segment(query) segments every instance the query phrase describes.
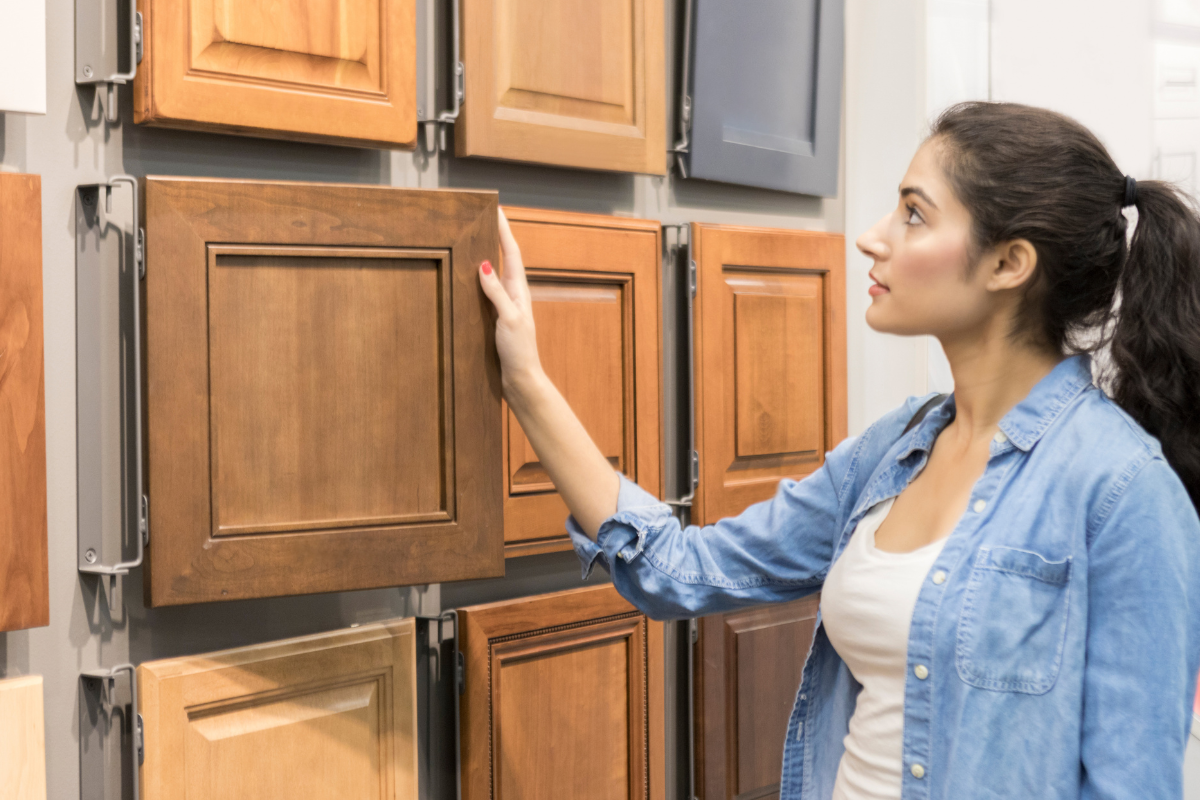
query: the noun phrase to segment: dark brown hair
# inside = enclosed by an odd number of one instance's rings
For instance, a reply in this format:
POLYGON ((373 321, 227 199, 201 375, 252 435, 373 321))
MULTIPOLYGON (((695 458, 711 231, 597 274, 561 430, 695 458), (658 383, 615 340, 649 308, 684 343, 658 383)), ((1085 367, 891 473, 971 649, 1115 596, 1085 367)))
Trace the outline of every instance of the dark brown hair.
POLYGON ((1036 271, 1025 292, 1016 332, 1064 354, 1111 347, 1111 360, 1099 380, 1117 403, 1162 444, 1165 457, 1185 484, 1194 504, 1200 505, 1200 219, 1190 202, 1171 183, 1139 180, 1136 191, 1137 223, 1129 246, 1123 212, 1126 178, 1096 136, 1078 122, 1049 110, 1008 103, 968 102, 951 107, 938 118, 931 132, 951 185, 972 216, 974 246, 980 250, 1021 238, 1033 244, 1038 256, 1036 271))

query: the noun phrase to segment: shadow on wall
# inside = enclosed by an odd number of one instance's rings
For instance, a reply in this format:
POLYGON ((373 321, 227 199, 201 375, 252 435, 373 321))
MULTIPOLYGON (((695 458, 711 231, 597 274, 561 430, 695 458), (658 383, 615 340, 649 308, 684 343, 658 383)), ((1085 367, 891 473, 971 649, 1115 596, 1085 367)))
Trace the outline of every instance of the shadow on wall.
POLYGON ((30 670, 29 637, 29 631, 23 630, 4 633, 0 633, 0 679, 23 676, 29 674, 30 670))
POLYGON ((26 128, 24 115, 0 112, 0 163, 4 168, 19 172, 26 172, 26 128))
POLYGON ((631 214, 634 209, 634 174, 580 170, 476 158, 458 159, 451 153, 443 153, 440 158, 439 184, 451 188, 499 189, 500 204, 507 205, 545 207, 581 212, 605 214, 631 214))
POLYGON ((788 216, 819 219, 825 216, 824 199, 820 197, 696 179, 676 179, 673 175, 670 190, 670 204, 683 209, 695 208, 710 211, 715 210, 761 215, 788 216))

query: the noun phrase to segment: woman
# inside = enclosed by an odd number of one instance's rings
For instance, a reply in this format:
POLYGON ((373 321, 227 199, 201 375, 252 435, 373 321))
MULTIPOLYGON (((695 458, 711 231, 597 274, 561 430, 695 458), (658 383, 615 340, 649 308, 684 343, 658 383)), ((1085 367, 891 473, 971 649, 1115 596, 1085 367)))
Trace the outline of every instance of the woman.
POLYGON ((483 264, 481 284, 499 312, 496 333, 507 400, 572 513, 568 525, 586 570, 601 560, 621 593, 654 618, 689 617, 822 592, 820 615, 787 731, 781 791, 782 800, 918 798, 1179 798, 1200 650, 1200 436, 1200 221, 1170 185, 1126 178, 1091 132, 1062 115, 1017 104, 967 103, 940 117, 900 184, 898 207, 856 242, 874 262, 868 324, 884 333, 937 335, 953 369, 956 391, 906 431, 925 399, 914 399, 833 450, 819 470, 800 482, 782 481, 774 498, 713 526, 681 529, 667 507, 613 472, 540 368, 519 249, 502 220, 504 281, 483 264), (1095 388, 1089 354, 1107 343, 1110 365, 1100 377, 1114 399, 1095 388), (1123 208, 1136 206, 1138 222, 1128 246, 1123 208))

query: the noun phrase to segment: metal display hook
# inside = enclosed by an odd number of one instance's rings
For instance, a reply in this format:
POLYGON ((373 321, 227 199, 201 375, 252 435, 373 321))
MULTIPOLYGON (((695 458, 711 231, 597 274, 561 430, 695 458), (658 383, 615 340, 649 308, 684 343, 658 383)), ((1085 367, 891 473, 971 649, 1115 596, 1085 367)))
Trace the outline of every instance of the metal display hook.
MULTIPOLYGON (((429 623, 428 630, 430 649, 437 659, 436 672, 441 676, 445 671, 441 660, 441 646, 448 641, 452 644, 451 657, 451 690, 453 697, 453 733, 455 800, 462 800, 462 790, 461 731, 460 726, 461 696, 465 689, 465 673, 463 656, 459 649, 459 619, 457 611, 451 610, 436 616, 417 616, 416 619, 429 623), (452 626, 450 635, 446 635, 447 623, 452 626), (433 628, 436 624, 436 642, 433 628)), ((428 742, 427 752, 432 753, 441 750, 432 742, 428 742)), ((426 735, 432 736, 435 726, 431 724, 424 725, 426 735)), ((431 705, 435 693, 431 685, 429 701, 431 705)))
POLYGON ((119 62, 115 71, 107 72, 100 66, 107 62, 106 54, 117 46, 110 47, 105 34, 109 27, 104 22, 106 3, 102 0, 75 0, 75 82, 79 85, 107 84, 107 101, 105 107, 105 120, 113 124, 119 120, 116 98, 115 86, 133 81, 143 54, 143 35, 142 14, 136 10, 136 0, 127 0, 127 10, 129 23, 128 40, 130 68, 123 73, 119 68, 119 62))
POLYGON ((461 55, 461 40, 460 0, 449 0, 451 15, 451 64, 453 87, 450 96, 451 105, 449 109, 439 112, 435 118, 425 120, 425 130, 426 150, 433 152, 436 137, 436 148, 438 152, 446 152, 448 145, 447 129, 458 119, 465 94, 465 70, 461 55))
POLYGON ((685 278, 687 349, 686 353, 687 389, 688 437, 686 463, 684 471, 686 490, 679 498, 669 498, 664 501, 678 512, 691 508, 699 482, 699 462, 696 444, 696 423, 695 338, 695 302, 698 286, 698 276, 692 248, 690 223, 663 225, 664 229, 676 230, 675 245, 668 244, 664 235, 664 245, 668 250, 668 261, 674 266, 682 256, 685 278))
POLYGON ((107 711, 105 716, 110 719, 115 705, 116 679, 123 674, 128 674, 131 701, 129 712, 122 712, 123 717, 131 723, 130 730, 133 742, 130 759, 133 800, 140 800, 139 768, 144 761, 144 730, 142 717, 138 710, 138 693, 135 666, 127 662, 110 668, 85 671, 81 673, 80 730, 80 771, 81 795, 86 800, 103 798, 106 786, 105 771, 104 742, 112 726, 97 724, 100 711, 107 711), (97 733, 98 739, 93 747, 91 732, 97 733), (95 708, 98 719, 93 720, 91 712, 95 708))
MULTIPOLYGON (((123 183, 130 187, 132 200, 133 262, 122 282, 120 261, 116 268, 119 282, 122 379, 122 517, 124 530, 136 543, 136 556, 131 560, 108 564, 103 561, 105 495, 112 494, 104 480, 103 446, 98 436, 78 436, 79 517, 78 522, 78 569, 80 573, 110 576, 110 582, 142 564, 149 539, 148 498, 144 492, 143 438, 143 406, 141 392, 141 282, 145 276, 144 231, 139 225, 138 180, 130 175, 116 175, 106 183, 78 185, 76 195, 77 401, 79 415, 96 414, 103 406, 101 398, 103 345, 97 328, 103 327, 103 310, 97 310, 105 273, 99 240, 104 233, 100 225, 99 202, 103 193, 106 214, 112 211, 112 190, 123 183), (89 247, 88 237, 94 233, 98 241, 89 247)), ((88 420, 94 424, 79 426, 80 430, 102 429, 100 422, 88 420)), ((122 254, 126 252, 122 237, 122 254)))

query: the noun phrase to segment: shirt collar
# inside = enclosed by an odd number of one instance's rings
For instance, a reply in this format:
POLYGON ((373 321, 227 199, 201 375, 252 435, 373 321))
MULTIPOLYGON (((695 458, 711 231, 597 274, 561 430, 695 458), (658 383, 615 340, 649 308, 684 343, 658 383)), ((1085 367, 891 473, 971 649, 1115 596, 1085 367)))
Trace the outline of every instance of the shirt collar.
MULTIPOLYGON (((1000 420, 999 427, 1013 445, 1024 451, 1030 450, 1073 400, 1092 383, 1091 360, 1085 353, 1065 358, 1036 384, 1029 394, 1000 420)), ((951 395, 931 410, 920 424, 910 433, 909 440, 899 451, 896 460, 901 461, 918 451, 928 452, 938 436, 955 416, 955 397, 951 395)))

